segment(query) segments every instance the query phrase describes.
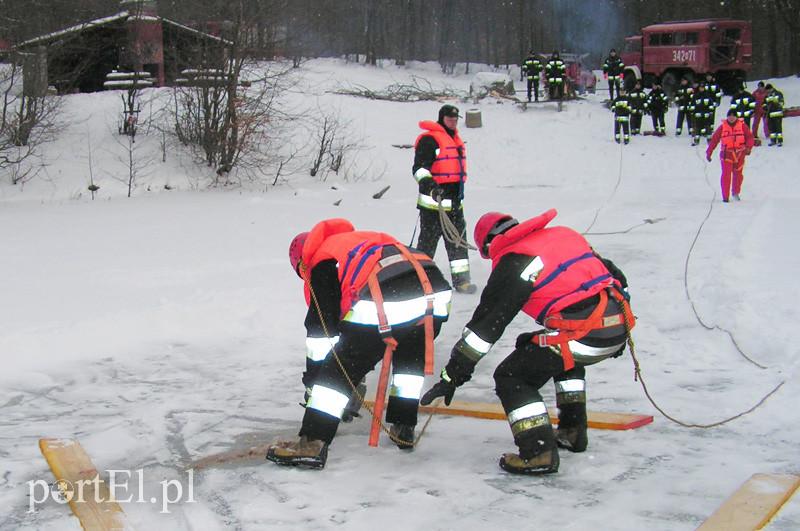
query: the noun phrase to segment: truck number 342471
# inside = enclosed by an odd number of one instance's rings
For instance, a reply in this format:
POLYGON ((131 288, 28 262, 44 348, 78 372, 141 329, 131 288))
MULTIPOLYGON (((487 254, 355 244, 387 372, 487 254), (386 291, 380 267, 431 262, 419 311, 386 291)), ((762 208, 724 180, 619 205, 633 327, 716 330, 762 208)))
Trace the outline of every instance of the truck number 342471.
POLYGON ((673 62, 679 63, 692 62, 696 61, 696 50, 673 50, 673 62))

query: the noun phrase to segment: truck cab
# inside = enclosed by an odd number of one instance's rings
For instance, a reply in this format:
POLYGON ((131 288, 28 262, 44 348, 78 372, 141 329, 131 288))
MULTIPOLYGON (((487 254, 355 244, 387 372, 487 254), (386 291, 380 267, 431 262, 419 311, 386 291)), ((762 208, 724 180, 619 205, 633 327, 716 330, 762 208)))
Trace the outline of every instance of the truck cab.
POLYGON ((750 22, 727 19, 706 19, 702 20, 668 22, 644 27, 641 34, 626 38, 622 58, 626 65, 625 78, 626 88, 632 87, 636 80, 641 80, 644 86, 651 86, 655 78, 660 78, 666 92, 670 94, 675 90, 681 78, 685 77, 692 81, 710 73, 714 74, 718 82, 726 93, 732 93, 741 86, 752 66, 752 34, 750 22))

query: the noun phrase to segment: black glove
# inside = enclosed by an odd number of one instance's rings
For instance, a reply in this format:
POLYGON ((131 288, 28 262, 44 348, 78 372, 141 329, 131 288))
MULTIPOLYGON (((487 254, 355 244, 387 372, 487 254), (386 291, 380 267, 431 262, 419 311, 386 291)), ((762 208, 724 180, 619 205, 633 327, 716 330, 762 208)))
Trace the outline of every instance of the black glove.
POLYGON ((524 333, 519 335, 516 340, 515 345, 517 349, 523 348, 527 345, 532 344, 532 339, 537 333, 531 332, 529 333, 524 333))
POLYGON ((420 400, 420 405, 430 405, 437 397, 444 397, 446 407, 450 405, 456 389, 456 385, 449 381, 441 380, 425 393, 420 400))

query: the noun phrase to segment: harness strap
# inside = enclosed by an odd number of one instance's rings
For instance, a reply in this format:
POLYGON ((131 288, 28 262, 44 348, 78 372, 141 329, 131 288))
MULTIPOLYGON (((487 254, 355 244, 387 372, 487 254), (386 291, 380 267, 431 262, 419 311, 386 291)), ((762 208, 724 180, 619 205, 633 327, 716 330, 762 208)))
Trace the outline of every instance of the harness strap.
MULTIPOLYGON (((393 338, 384 307, 384 300, 377 274, 383 268, 377 263, 368 278, 368 285, 372 299, 375 304, 379 324, 378 329, 382 339, 386 346, 384 353, 376 394, 375 403, 369 439, 369 445, 374 447, 378 445, 381 423, 385 406, 386 393, 393 353, 398 345, 397 340, 393 338)), ((433 325, 434 293, 429 279, 417 257, 429 257, 420 253, 411 253, 403 244, 397 243, 394 245, 405 259, 413 266, 418 277, 427 301, 426 311, 423 320, 425 335, 425 365, 424 374, 433 374, 433 325)))
POLYGON ((628 302, 617 289, 605 289, 598 293, 600 300, 591 314, 584 319, 566 319, 560 318, 560 313, 545 319, 545 326, 557 330, 556 334, 541 333, 534 335, 531 341, 541 347, 559 347, 564 363, 564 370, 571 370, 575 364, 573 355, 569 345, 569 341, 580 340, 594 330, 630 323, 631 329, 636 323, 628 302), (619 302, 622 307, 622 313, 609 316, 604 316, 608 303, 609 291, 613 298, 619 302))
POLYGON ((381 420, 384 412, 386 392, 393 353, 398 344, 391 334, 391 327, 388 323, 384 307, 383 297, 377 277, 378 266, 370 275, 368 279, 369 289, 377 310, 379 325, 378 329, 382 339, 386 346, 378 383, 369 440, 369 446, 377 447, 379 441, 381 420))

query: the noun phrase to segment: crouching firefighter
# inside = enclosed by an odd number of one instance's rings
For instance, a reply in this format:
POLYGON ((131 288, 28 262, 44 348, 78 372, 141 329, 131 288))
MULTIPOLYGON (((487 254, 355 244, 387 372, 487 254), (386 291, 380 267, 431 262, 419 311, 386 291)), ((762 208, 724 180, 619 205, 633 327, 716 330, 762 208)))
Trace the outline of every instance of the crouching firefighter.
POLYGON ((316 224, 310 232, 299 234, 290 245, 290 261, 295 271, 304 281, 305 298, 309 308, 305 320, 309 356, 303 381, 310 390, 298 439, 277 442, 268 449, 267 459, 279 464, 321 468, 325 465, 328 449, 357 384, 382 359, 392 361, 392 373, 386 417, 392 438, 402 450, 413 447, 419 400, 424 381, 424 373, 433 373, 433 342, 449 313, 452 292, 441 272, 427 255, 403 245, 390 235, 378 232, 356 231, 349 221, 342 219, 329 219, 316 224))
POLYGON ((440 396, 449 404, 457 387, 470 380, 476 363, 487 354, 519 310, 530 316, 544 329, 518 336, 515 349, 494 371, 496 392, 506 413, 519 453, 506 453, 500 458, 499 466, 509 472, 523 474, 544 474, 557 472, 559 465, 558 446, 573 452, 583 452, 588 445, 585 382, 585 367, 610 357, 621 355, 625 347, 628 327, 635 323, 627 300, 625 276, 613 263, 599 256, 579 233, 567 227, 546 227, 557 213, 552 209, 521 224, 509 215, 491 212, 481 217, 475 228, 475 242, 483 257, 492 259, 492 271, 478 306, 453 349, 439 381, 421 399, 423 406, 440 396), (559 419, 558 432, 553 431, 547 410, 539 390, 550 378, 554 379, 559 419))

